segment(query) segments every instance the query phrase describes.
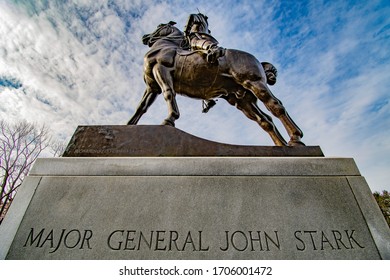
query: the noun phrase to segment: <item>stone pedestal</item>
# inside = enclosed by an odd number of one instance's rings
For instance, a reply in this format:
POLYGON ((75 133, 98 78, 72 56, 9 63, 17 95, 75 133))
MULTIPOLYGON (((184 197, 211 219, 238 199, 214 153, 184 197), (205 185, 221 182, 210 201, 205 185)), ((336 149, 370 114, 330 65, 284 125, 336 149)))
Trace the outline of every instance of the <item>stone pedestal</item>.
POLYGON ((39 159, 24 182, 0 230, 1 257, 9 259, 347 259, 390 259, 389 243, 390 233, 365 181, 352 159, 338 158, 200 157, 124 157, 120 158, 69 158, 39 159))
POLYGON ((257 259, 390 259, 390 232, 367 184, 352 159, 323 157, 320 147, 263 147, 227 145, 200 139, 169 127, 121 126, 79 127, 62 158, 38 159, 21 187, 0 229, 0 258, 13 259, 257 259))

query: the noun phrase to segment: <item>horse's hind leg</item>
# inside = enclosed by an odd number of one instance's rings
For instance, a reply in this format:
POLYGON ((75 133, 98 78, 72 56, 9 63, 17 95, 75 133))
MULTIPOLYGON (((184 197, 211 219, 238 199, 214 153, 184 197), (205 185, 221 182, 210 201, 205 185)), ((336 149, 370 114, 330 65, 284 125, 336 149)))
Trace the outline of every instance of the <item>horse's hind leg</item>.
POLYGON ((240 110, 250 119, 258 123, 270 136, 276 146, 286 146, 287 143, 274 124, 271 117, 266 114, 256 105, 256 101, 255 97, 251 98, 247 97, 243 99, 238 99, 232 95, 228 95, 230 96, 224 98, 232 105, 235 106, 240 110))
POLYGON ((148 109, 152 104, 154 102, 157 95, 157 93, 150 91, 152 90, 148 87, 145 91, 145 92, 140 103, 137 108, 134 114, 131 118, 127 124, 130 125, 136 125, 144 113, 146 113, 148 109))
POLYGON ((276 117, 280 119, 290 137, 289 146, 304 146, 303 142, 301 142, 301 137, 303 137, 303 133, 300 129, 290 117, 287 112, 281 101, 276 98, 269 89, 267 85, 259 79, 254 81, 247 81, 243 83, 244 87, 252 92, 255 96, 261 100, 269 111, 276 117))

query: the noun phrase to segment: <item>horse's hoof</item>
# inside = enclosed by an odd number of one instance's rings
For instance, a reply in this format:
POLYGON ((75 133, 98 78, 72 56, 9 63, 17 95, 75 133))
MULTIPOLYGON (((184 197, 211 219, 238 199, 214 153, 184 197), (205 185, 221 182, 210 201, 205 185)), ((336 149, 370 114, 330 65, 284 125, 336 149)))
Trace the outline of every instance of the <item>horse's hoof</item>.
POLYGON ((172 121, 168 119, 164 120, 162 123, 162 125, 166 125, 170 126, 175 127, 175 123, 172 121))
POLYGON ((138 121, 138 119, 134 117, 132 117, 127 123, 127 125, 136 125, 138 121))
POLYGON ((302 146, 306 146, 302 141, 298 140, 291 140, 288 142, 288 146, 297 147, 302 146))

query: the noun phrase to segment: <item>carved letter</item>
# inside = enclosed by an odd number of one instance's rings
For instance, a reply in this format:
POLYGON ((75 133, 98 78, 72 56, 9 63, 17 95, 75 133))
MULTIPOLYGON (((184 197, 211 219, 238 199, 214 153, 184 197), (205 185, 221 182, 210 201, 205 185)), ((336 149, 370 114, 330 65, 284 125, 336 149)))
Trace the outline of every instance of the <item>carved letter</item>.
POLYGON ((53 238, 53 228, 46 237, 45 239, 40 246, 41 249, 43 246, 46 242, 46 241, 50 241, 50 248, 53 248, 54 247, 53 240, 54 236, 53 238))
POLYGON ((258 238, 253 238, 252 235, 252 231, 249 231, 249 233, 251 244, 251 251, 255 251, 254 246, 254 241, 258 241, 259 245, 260 251, 263 251, 264 250, 262 246, 261 237, 260 235, 261 231, 257 231, 257 234, 258 238))
POLYGON ((79 243, 81 239, 81 234, 79 230, 75 229, 71 230, 65 235, 64 241, 64 244, 66 248, 70 248, 71 249, 76 247, 79 243), (67 243, 69 235, 73 232, 77 233, 77 240, 74 245, 71 246, 67 243))
POLYGON ((137 250, 140 250, 141 238, 150 250, 151 248, 152 250, 152 243, 154 232, 155 231, 151 231, 150 234, 149 242, 147 241, 142 232, 143 231, 140 231, 140 235, 139 237, 137 250))
POLYGON ((247 249, 248 245, 248 240, 244 232, 240 231, 236 231, 232 234, 231 238, 231 242, 233 247, 238 251, 243 251, 247 249), (235 237, 237 233, 239 233, 243 236, 243 240, 245 240, 245 246, 241 248, 238 248, 236 245, 236 241, 235 243, 234 237, 235 237))
POLYGON ((111 246, 111 238, 112 238, 114 234, 119 233, 120 233, 122 237, 123 236, 124 230, 118 230, 114 231, 110 234, 107 242, 110 249, 115 250, 120 250, 121 248, 121 244, 122 246, 123 241, 119 241, 117 244, 119 245, 116 247, 111 246))
POLYGON ((355 238, 353 238, 353 235, 355 231, 356 230, 352 230, 351 234, 348 234, 348 230, 345 230, 347 236, 351 247, 353 250, 353 246, 351 240, 353 240, 356 245, 357 245, 361 248, 365 248, 365 247, 361 245, 357 242, 355 238))
POLYGON ((223 251, 227 251, 229 248, 229 231, 225 231, 226 239, 226 248, 224 248, 220 247, 220 250, 223 251))
POLYGON ((314 239, 313 238, 312 233, 317 233, 317 231, 304 231, 304 233, 309 233, 309 235, 310 235, 313 247, 314 250, 318 250, 317 249, 315 245, 314 239))
POLYGON ((169 244, 169 248, 168 251, 172 251, 172 244, 173 242, 176 248, 176 250, 181 251, 178 247, 176 242, 178 238, 178 232, 176 231, 170 231, 170 236, 169 240, 170 240, 169 244))
POLYGON ((193 251, 196 251, 196 248, 193 240, 191 234, 190 230, 188 233, 182 249, 182 251, 185 251, 185 248, 187 244, 191 244, 193 248, 193 251))
POLYGON ((302 232, 300 231, 295 231, 294 235, 297 240, 302 243, 302 246, 300 247, 299 248, 297 244, 296 246, 297 250, 302 251, 304 251, 306 247, 305 244, 302 239, 301 239, 297 236, 298 232, 301 236, 302 234, 302 232))
POLYGON ((61 235, 58 243, 57 246, 53 251, 52 251, 48 253, 53 253, 57 251, 60 246, 61 242, 65 232, 65 229, 62 229, 61 235))
POLYGON ((324 250, 324 243, 328 243, 332 249, 333 250, 335 249, 329 240, 326 236, 324 232, 322 232, 321 245, 321 250, 324 250))
POLYGON ((268 240, 270 240, 280 251, 280 244, 278 236, 278 232, 277 231, 273 231, 275 232, 276 242, 272 239, 269 236, 266 232, 264 232, 265 236, 266 245, 267 249, 267 251, 270 251, 269 246, 268 240))
POLYGON ((38 241, 36 245, 36 247, 39 247, 40 242, 44 231, 44 229, 41 230, 35 238, 34 237, 34 230, 35 229, 31 228, 30 232, 23 247, 26 247, 29 240, 30 240, 30 242, 29 246, 34 246, 32 245, 36 242, 34 241, 38 241))
POLYGON ((128 247, 128 244, 129 242, 134 243, 134 237, 131 238, 129 237, 131 233, 134 234, 137 232, 133 230, 128 230, 127 233, 125 244, 124 250, 133 250, 135 249, 135 245, 131 246, 133 247, 128 247))
POLYGON ((89 241, 92 237, 93 233, 91 230, 86 230, 84 231, 83 240, 81 244, 80 249, 83 249, 84 243, 85 241, 88 247, 88 249, 92 249, 91 248, 89 241), (88 237, 87 235, 88 233, 88 237))
POLYGON ((161 234, 165 234, 165 231, 156 231, 156 242, 155 251, 162 251, 166 250, 166 245, 163 247, 159 247, 159 243, 165 241, 164 236, 163 236, 161 240, 160 235, 161 234))
POLYGON ((332 230, 333 235, 337 245, 338 249, 341 249, 339 245, 339 241, 346 249, 351 249, 349 248, 343 243, 341 239, 342 239, 342 235, 339 231, 335 230, 332 230))
POLYGON ((209 246, 206 248, 202 248, 202 238, 201 234, 202 236, 202 231, 199 231, 199 251, 209 251, 209 246))

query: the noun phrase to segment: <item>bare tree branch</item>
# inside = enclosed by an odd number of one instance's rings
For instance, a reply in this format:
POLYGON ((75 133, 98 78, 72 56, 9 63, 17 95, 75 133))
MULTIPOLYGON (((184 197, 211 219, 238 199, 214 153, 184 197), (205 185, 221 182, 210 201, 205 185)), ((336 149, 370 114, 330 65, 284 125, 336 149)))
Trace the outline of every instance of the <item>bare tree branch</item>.
POLYGON ((52 155, 54 157, 61 157, 64 152, 66 148, 66 143, 65 143, 61 141, 52 141, 50 145, 49 146, 49 151, 52 155))
POLYGON ((0 120, 0 192, 0 224, 4 217, 5 213, 13 199, 14 196, 18 188, 29 171, 33 163, 41 153, 45 149, 51 145, 52 141, 49 135, 49 131, 46 126, 39 126, 24 121, 20 121, 15 123, 9 123, 3 120, 0 120))

